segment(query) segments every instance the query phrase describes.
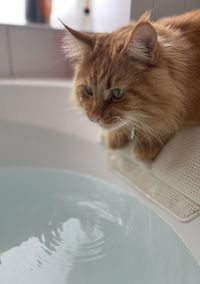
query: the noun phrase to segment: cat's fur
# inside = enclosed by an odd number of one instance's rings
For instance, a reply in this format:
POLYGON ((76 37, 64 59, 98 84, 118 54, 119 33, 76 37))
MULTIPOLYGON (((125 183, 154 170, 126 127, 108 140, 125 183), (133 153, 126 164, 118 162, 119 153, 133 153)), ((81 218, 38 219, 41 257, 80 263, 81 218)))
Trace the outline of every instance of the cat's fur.
POLYGON ((126 145, 129 141, 128 137, 133 128, 137 129, 134 144, 134 150, 137 158, 144 160, 153 160, 168 140, 180 129, 200 124, 200 10, 196 10, 179 16, 161 19, 155 22, 151 22, 147 13, 140 18, 138 22, 134 22, 111 33, 93 34, 86 34, 78 32, 66 27, 66 34, 65 47, 69 57, 75 59, 74 95, 78 103, 85 111, 87 115, 92 121, 97 122, 103 127, 108 129, 108 143, 111 148, 117 148, 126 145), (109 91, 116 87, 126 89, 126 93, 122 100, 114 102, 109 98, 109 91), (94 94, 91 98, 85 94, 85 86, 92 86, 94 94))

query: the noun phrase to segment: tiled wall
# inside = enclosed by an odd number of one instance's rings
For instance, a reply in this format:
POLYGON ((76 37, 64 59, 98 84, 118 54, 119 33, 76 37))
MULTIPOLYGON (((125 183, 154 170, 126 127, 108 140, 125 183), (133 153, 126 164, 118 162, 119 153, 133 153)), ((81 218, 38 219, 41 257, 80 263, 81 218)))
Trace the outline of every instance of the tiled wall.
POLYGON ((178 14, 194 9, 200 8, 200 0, 139 0, 141 1, 136 0, 132 0, 132 19, 138 20, 137 19, 147 10, 152 10, 152 18, 155 20, 161 17, 178 14))
POLYGON ((12 73, 11 71, 10 56, 8 41, 8 35, 6 30, 5 27, 1 26, 0 27, 0 77, 6 77, 11 75, 12 73))
POLYGON ((61 50, 61 42, 63 35, 63 30, 53 30, 47 27, 35 26, 30 27, 16 26, 0 25, 0 78, 9 77, 21 77, 25 78, 30 77, 41 78, 65 78, 71 76, 72 72, 70 64, 65 60, 61 50))
MULTIPOLYGON (((72 69, 70 64, 65 60, 61 50, 61 42, 63 35, 63 30, 54 30, 44 26, 22 26, 0 25, 0 78, 13 77, 28 78, 26 77, 45 78, 68 78, 72 76, 72 69)), ((153 11, 153 19, 156 19, 165 16, 177 14, 196 8, 200 8, 200 0, 132 0, 132 18, 137 19, 144 11, 152 9, 153 11)))

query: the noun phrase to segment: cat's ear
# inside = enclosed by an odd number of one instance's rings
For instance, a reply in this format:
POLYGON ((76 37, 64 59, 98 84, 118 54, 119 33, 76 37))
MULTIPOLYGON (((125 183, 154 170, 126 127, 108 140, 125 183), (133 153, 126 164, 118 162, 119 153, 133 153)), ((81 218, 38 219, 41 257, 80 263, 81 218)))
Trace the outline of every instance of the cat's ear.
POLYGON ((67 57, 72 60, 72 61, 77 62, 82 58, 84 50, 89 52, 92 51, 92 50, 94 46, 94 39, 91 35, 77 31, 67 26, 61 21, 65 28, 65 34, 63 42, 63 50, 66 56, 67 57))
POLYGON ((145 11, 143 14, 142 14, 138 20, 138 22, 149 22, 151 18, 152 14, 152 11, 150 10, 145 11))
POLYGON ((157 36, 156 30, 154 28, 150 23, 145 21, 146 22, 141 22, 137 24, 132 33, 131 38, 128 45, 128 51, 134 58, 143 63, 151 65, 155 64, 156 58, 158 45, 157 36))

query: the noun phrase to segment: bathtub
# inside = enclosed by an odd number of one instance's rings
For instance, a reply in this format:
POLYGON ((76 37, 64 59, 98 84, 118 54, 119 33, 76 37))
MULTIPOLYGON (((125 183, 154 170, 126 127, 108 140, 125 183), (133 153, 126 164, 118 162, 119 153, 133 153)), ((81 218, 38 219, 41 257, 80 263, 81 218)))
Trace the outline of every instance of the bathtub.
POLYGON ((23 167, 57 169, 67 169, 72 171, 91 175, 117 185, 124 190, 130 192, 138 200, 151 209, 173 228, 173 229, 189 249, 200 265, 200 217, 188 223, 181 223, 177 221, 167 213, 142 195, 134 188, 132 188, 117 176, 113 172, 107 161, 106 152, 103 146, 98 143, 98 126, 89 122, 85 117, 77 115, 68 101, 71 87, 71 81, 10 80, 1 80, 0 85, 0 167, 23 167))

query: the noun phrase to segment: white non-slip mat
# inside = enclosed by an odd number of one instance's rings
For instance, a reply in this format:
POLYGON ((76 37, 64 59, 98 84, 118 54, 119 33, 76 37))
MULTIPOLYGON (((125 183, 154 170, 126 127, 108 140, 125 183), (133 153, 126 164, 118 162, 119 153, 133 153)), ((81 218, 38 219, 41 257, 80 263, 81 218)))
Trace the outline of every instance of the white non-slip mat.
POLYGON ((200 215, 200 127, 195 127, 195 128, 183 130, 174 136, 167 144, 155 160, 151 164, 146 164, 138 161, 134 158, 133 147, 129 146, 120 150, 113 150, 109 151, 108 156, 111 165, 127 182, 137 188, 141 192, 172 214, 180 221, 187 222, 200 215))

